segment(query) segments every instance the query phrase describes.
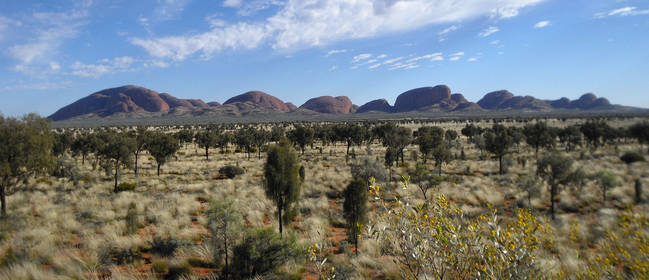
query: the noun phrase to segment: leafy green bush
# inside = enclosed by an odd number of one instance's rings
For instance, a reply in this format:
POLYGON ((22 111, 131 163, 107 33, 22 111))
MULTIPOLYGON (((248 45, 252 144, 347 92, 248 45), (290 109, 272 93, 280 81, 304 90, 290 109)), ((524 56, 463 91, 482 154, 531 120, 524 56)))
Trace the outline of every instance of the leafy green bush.
POLYGON ((151 245, 151 253, 159 254, 159 255, 168 257, 173 255, 177 248, 184 244, 178 239, 171 237, 162 238, 162 237, 157 236, 152 239, 151 245))
POLYGON ((221 174, 225 176, 230 179, 234 178, 238 175, 244 174, 244 169, 240 167, 231 165, 226 165, 228 166, 221 167, 219 170, 219 174, 221 174))
POLYGON ((259 275, 275 272, 279 267, 290 259, 294 259, 302 254, 296 243, 296 236, 292 235, 284 236, 284 238, 272 228, 264 228, 266 229, 249 230, 245 235, 242 241, 233 248, 233 255, 232 274, 235 279, 247 279, 259 275))
POLYGON ((136 183, 132 183, 122 182, 117 187, 117 192, 126 191, 133 191, 136 187, 136 183))
POLYGON ((156 273, 160 273, 165 274, 169 272, 169 265, 167 261, 165 260, 157 260, 152 263, 152 268, 156 273))
POLYGON ((639 153, 635 152, 627 152, 623 155, 622 155, 620 159, 627 164, 631 164, 632 163, 641 161, 645 161, 645 160, 644 156, 639 153))

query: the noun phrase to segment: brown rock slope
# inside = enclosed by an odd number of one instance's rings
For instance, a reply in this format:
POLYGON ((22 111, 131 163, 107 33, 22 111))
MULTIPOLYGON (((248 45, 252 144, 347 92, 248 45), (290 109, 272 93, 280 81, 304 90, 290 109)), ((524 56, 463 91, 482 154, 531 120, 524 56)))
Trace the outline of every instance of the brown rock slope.
POLYGON ((254 106, 260 109, 265 110, 279 111, 284 112, 288 112, 292 109, 285 103, 281 100, 273 96, 263 92, 259 91, 250 91, 245 93, 231 98, 222 104, 227 105, 238 103, 249 103, 254 106))
POLYGON ((71 104, 62 108, 50 116, 49 118, 55 121, 68 119, 78 116, 89 114, 95 114, 102 117, 111 115, 117 113, 126 113, 138 111, 156 112, 167 111, 171 108, 168 103, 163 100, 157 92, 141 87, 129 85, 120 87, 107 89, 94 93, 71 104))
POLYGON ((356 113, 361 113, 373 111, 378 112, 392 112, 393 108, 390 105, 386 99, 378 99, 369 102, 361 106, 357 109, 356 113))
POLYGON ((306 109, 317 112, 321 113, 336 114, 346 114, 350 113, 353 105, 350 99, 346 96, 340 96, 336 97, 328 96, 320 96, 309 100, 300 107, 302 109, 306 109))

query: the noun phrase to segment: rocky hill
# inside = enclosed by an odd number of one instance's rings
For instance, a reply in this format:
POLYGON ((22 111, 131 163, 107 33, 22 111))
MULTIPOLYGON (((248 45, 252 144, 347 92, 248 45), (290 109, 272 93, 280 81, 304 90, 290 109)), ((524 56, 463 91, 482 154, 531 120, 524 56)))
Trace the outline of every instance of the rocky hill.
POLYGON ((518 96, 506 90, 495 91, 488 93, 476 103, 468 101, 462 94, 457 93, 451 94, 451 89, 445 85, 417 88, 404 92, 397 97, 393 107, 386 99, 377 99, 358 107, 346 96, 322 96, 310 99, 299 107, 261 91, 250 91, 233 97, 221 104, 217 102, 206 103, 199 99, 183 99, 177 98, 168 93, 161 93, 138 86, 128 85, 104 90, 92 94, 62 108, 53 114, 49 118, 55 121, 74 119, 114 117, 121 118, 131 116, 145 117, 204 116, 225 116, 234 117, 270 114, 292 114, 314 116, 321 114, 341 115, 345 114, 384 113, 426 112, 437 113, 453 112, 466 113, 473 113, 502 111, 549 112, 556 110, 570 111, 587 110, 614 110, 627 107, 612 105, 606 98, 599 98, 590 92, 576 100, 565 98, 554 100, 543 100, 530 96, 518 96))
POLYGON ((333 114, 346 114, 350 113, 353 105, 350 99, 346 96, 340 96, 336 97, 328 96, 320 96, 309 100, 299 108, 302 109, 306 109, 320 113, 333 114))

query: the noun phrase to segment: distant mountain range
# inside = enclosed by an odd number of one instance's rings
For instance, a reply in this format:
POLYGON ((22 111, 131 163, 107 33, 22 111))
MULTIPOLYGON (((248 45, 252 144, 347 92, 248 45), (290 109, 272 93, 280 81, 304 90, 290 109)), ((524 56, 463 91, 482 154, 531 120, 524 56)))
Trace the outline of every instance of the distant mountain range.
POLYGON ((377 99, 360 106, 354 105, 348 96, 322 96, 311 99, 299 107, 289 102, 285 102, 269 94, 259 91, 250 91, 231 98, 222 104, 215 102, 205 102, 199 99, 183 99, 177 98, 168 93, 161 93, 135 85, 128 85, 102 90, 92 94, 60 109, 48 117, 54 121, 92 118, 146 116, 197 116, 209 115, 234 117, 259 115, 275 113, 317 115, 322 114, 360 114, 373 112, 388 113, 421 112, 487 112, 500 111, 551 112, 557 110, 610 111, 620 109, 629 109, 629 107, 613 105, 605 98, 599 98, 591 93, 584 94, 577 101, 564 98, 556 100, 543 100, 530 96, 517 96, 506 90, 502 90, 488 93, 476 103, 468 101, 462 94, 457 93, 453 94, 448 86, 442 85, 412 89, 399 95, 392 106, 384 99, 377 99))

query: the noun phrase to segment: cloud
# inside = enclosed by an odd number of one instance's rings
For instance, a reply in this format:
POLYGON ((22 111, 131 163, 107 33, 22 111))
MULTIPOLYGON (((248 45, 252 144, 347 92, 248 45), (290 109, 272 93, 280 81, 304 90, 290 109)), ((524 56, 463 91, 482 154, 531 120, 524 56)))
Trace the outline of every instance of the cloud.
POLYGON ((436 52, 438 53, 433 53, 421 56, 416 57, 406 60, 407 64, 408 63, 416 62, 421 60, 430 59, 430 61, 439 61, 443 60, 442 53, 440 52, 436 52))
POLYGON ((250 1, 234 0, 226 0, 222 5, 226 7, 237 8, 237 13, 241 16, 250 16, 256 14, 256 13, 270 8, 274 6, 283 6, 284 2, 277 0, 254 0, 250 1))
POLYGON ((497 32, 499 32, 499 28, 494 26, 491 26, 479 33, 480 38, 481 37, 487 37, 497 32))
POLYGON ((419 65, 414 62, 410 63, 405 63, 397 62, 389 67, 389 70, 400 70, 398 69, 405 70, 412 69, 420 67, 419 65))
POLYGON ((21 43, 15 43, 5 49, 4 54, 18 62, 13 68, 14 71, 22 72, 31 75, 41 75, 58 70, 50 65, 52 58, 57 55, 59 49, 65 41, 74 38, 78 35, 79 31, 86 23, 87 11, 83 10, 73 10, 69 12, 37 12, 33 13, 27 18, 25 23, 18 24, 30 28, 19 30, 24 37, 16 40, 21 43))
POLYGON ((534 28, 543 28, 549 26, 551 24, 550 21, 541 21, 537 23, 534 26, 534 28))
POLYGON ((499 40, 494 40, 489 43, 489 44, 493 45, 497 45, 500 44, 501 41, 499 40))
POLYGON ((377 55, 377 59, 382 59, 387 57, 387 55, 386 54, 382 54, 378 56, 377 55))
POLYGON ((454 25, 451 26, 445 29, 438 33, 438 35, 445 35, 449 33, 458 29, 458 26, 454 25))
MULTIPOLYGON (((274 6, 279 7, 270 16, 251 23, 234 23, 219 27, 214 27, 205 33, 151 38, 131 38, 131 43, 142 47, 152 56, 174 59, 184 59, 191 55, 198 53, 204 57, 209 57, 215 53, 227 49, 238 49, 255 48, 266 44, 277 50, 290 50, 321 46, 344 40, 375 37, 396 32, 407 31, 433 24, 445 24, 468 20, 480 17, 487 17, 499 19, 512 17, 518 14, 518 10, 537 4, 544 0, 467 0, 463 1, 431 0, 315 0, 308 1, 298 0, 288 0, 281 2, 275 0, 251 1, 260 7, 274 6)), ((247 4, 241 1, 239 9, 243 9, 247 4)))
POLYGON ((460 57, 458 56, 453 56, 455 57, 450 57, 449 60, 452 61, 456 61, 460 59, 460 57))
POLYGON ((27 83, 21 81, 20 83, 12 85, 5 86, 0 89, 3 91, 7 91, 30 90, 45 90, 62 89, 70 87, 73 83, 69 81, 49 82, 27 83))
POLYGON ((189 4, 190 0, 161 0, 156 8, 154 9, 152 18, 157 21, 162 21, 174 19, 175 17, 183 12, 186 5, 189 4))
POLYGON ((474 62, 478 60, 478 58, 474 57, 467 59, 468 62, 474 62))
POLYGON ((145 49, 151 56, 162 58, 169 58, 175 60, 183 60, 187 57, 197 52, 203 52, 203 58, 210 58, 212 54, 227 49, 252 49, 258 47, 264 38, 268 35, 262 26, 244 23, 239 23, 235 25, 230 25, 222 29, 218 28, 206 33, 189 36, 175 36, 152 39, 131 38, 130 42, 145 49))
POLYGON ((615 9, 608 12, 603 12, 597 13, 595 14, 595 18, 603 18, 615 16, 621 17, 628 16, 645 15, 649 15, 649 9, 642 10, 638 10, 637 7, 633 6, 628 6, 616 9, 615 9))
POLYGON ((22 22, 9 18, 5 17, 0 15, 0 40, 2 40, 4 36, 4 32, 10 28, 10 27, 21 26, 22 26, 22 22))
POLYGON ((333 55, 343 53, 345 53, 349 51, 346 49, 335 49, 333 50, 328 51, 326 55, 327 57, 333 55))
POLYGON ((360 54, 353 57, 352 62, 353 63, 358 63, 364 60, 368 59, 372 57, 372 54, 366 53, 362 53, 364 54, 360 54))
POLYGON ((71 67, 73 70, 71 74, 77 76, 83 77, 98 78, 104 75, 108 74, 112 74, 131 70, 131 65, 136 61, 133 57, 126 56, 109 59, 105 58, 99 61, 95 64, 85 64, 78 61, 74 63, 71 67))
POLYGON ((335 65, 334 65, 330 67, 329 69, 330 73, 331 71, 335 71, 338 67, 335 65))
POLYGON ((456 52, 458 53, 454 53, 449 56, 462 56, 466 53, 462 52, 456 52))
POLYGON ((229 7, 233 8, 240 7, 242 3, 242 0, 225 0, 222 5, 225 7, 229 7))

